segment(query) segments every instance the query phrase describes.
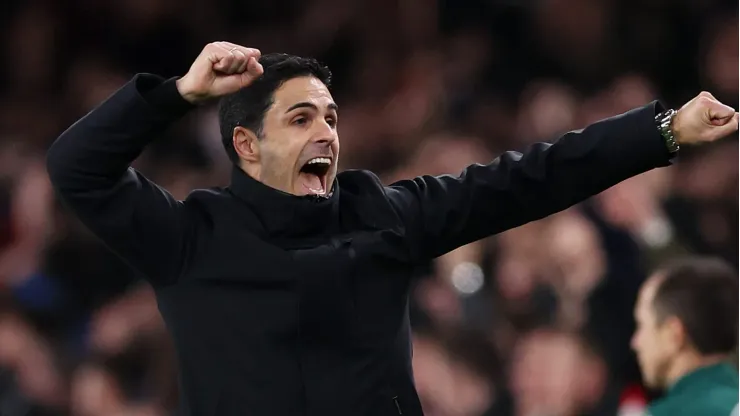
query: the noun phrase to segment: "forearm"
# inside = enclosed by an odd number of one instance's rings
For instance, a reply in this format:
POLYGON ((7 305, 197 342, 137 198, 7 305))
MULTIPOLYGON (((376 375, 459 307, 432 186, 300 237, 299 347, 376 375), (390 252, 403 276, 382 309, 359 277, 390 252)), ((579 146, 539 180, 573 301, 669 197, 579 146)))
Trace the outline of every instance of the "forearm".
POLYGON ((182 203, 176 200, 168 192, 129 167, 150 141, 192 107, 180 97, 173 80, 165 82, 160 78, 152 75, 139 75, 62 134, 52 146, 47 154, 47 167, 51 181, 62 202, 101 240, 148 279, 162 281, 172 281, 178 277, 183 266, 183 254, 192 240, 193 226, 182 203))
POLYGON ((523 153, 507 152, 490 164, 469 166, 459 177, 423 177, 394 184, 389 194, 406 218, 414 241, 421 247, 421 252, 433 257, 468 243, 563 210, 628 178, 669 163, 669 153, 660 136, 654 120, 655 113, 661 109, 654 104, 593 124, 583 130, 568 133, 552 144, 538 143, 523 153))
POLYGON ((176 89, 174 79, 166 81, 154 75, 140 73, 100 105, 70 127, 53 143, 47 154, 47 166, 51 180, 57 190, 62 193, 98 190, 115 186, 127 172, 128 167, 142 152, 147 144, 190 109, 191 105, 182 99, 176 89))
POLYGON ((482 172, 486 181, 494 184, 504 194, 484 193, 480 202, 498 205, 507 215, 500 222, 502 228, 507 229, 558 212, 599 193, 627 179, 656 168, 670 165, 670 154, 654 120, 655 115, 664 108, 655 102, 641 108, 594 123, 583 129, 567 133, 552 144, 536 144, 523 154, 508 152, 491 165, 489 170, 482 172))

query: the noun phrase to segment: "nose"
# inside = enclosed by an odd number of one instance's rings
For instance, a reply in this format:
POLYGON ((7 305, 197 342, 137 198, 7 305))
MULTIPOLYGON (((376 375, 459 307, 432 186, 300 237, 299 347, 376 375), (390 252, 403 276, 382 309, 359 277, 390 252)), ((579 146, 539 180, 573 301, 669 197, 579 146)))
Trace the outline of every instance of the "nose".
POLYGON ((636 331, 632 336, 630 342, 630 346, 633 351, 637 351, 638 343, 638 335, 636 331))
POLYGON ((313 141, 318 144, 330 145, 337 140, 337 131, 325 121, 319 123, 315 123, 316 127, 313 136, 313 141))
POLYGON ((336 140, 336 136, 326 135, 319 135, 314 138, 314 142, 318 144, 325 145, 330 145, 336 140))

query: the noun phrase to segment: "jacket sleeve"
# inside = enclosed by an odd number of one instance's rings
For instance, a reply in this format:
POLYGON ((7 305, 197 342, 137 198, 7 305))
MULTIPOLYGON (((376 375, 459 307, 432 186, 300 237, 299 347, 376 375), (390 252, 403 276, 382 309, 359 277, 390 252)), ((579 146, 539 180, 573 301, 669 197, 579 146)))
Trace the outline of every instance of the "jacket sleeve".
POLYGON ((181 272, 191 244, 194 225, 183 203, 174 199, 169 193, 130 167, 149 142, 193 107, 178 94, 174 78, 166 81, 152 74, 138 74, 105 101, 62 133, 47 151, 47 169, 54 189, 65 206, 87 227, 110 248, 138 272, 152 282, 170 282, 175 280, 181 272))
POLYGON ((565 209, 626 179, 657 167, 670 165, 670 155, 654 123, 654 116, 664 108, 656 101, 648 105, 595 123, 582 130, 567 133, 552 144, 542 143, 534 144, 524 153, 506 152, 489 164, 469 166, 460 176, 420 177, 395 183, 386 188, 387 195, 404 223, 411 252, 419 260, 433 258, 466 244, 547 216, 565 209))

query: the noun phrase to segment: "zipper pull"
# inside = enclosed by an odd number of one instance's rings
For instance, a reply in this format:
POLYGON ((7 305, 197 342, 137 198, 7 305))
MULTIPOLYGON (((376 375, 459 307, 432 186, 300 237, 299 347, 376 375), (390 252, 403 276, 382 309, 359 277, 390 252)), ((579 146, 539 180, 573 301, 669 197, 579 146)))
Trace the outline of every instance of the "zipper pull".
POLYGON ((395 405, 398 412, 398 415, 403 415, 403 414, 398 401, 398 396, 394 396, 392 399, 395 405))

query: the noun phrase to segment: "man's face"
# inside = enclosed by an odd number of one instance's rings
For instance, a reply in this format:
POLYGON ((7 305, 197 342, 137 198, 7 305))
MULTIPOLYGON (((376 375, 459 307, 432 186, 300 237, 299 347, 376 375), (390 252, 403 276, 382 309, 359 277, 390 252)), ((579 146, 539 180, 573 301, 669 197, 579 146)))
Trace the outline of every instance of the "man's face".
POLYGON ((640 292, 635 310, 635 317, 637 325, 636 331, 632 338, 631 345, 637 356, 645 384, 651 388, 666 388, 667 375, 672 359, 677 352, 676 338, 672 327, 668 324, 668 320, 658 322, 653 303, 654 296, 660 281, 658 277, 652 276, 643 286, 640 292))
POLYGON ((337 108, 327 87, 317 78, 305 76, 288 80, 274 92, 273 104, 265 115, 263 123, 263 137, 256 144, 259 148, 259 166, 258 179, 267 185, 287 193, 301 196, 306 195, 328 195, 336 175, 339 151, 339 143, 337 131, 337 108))

